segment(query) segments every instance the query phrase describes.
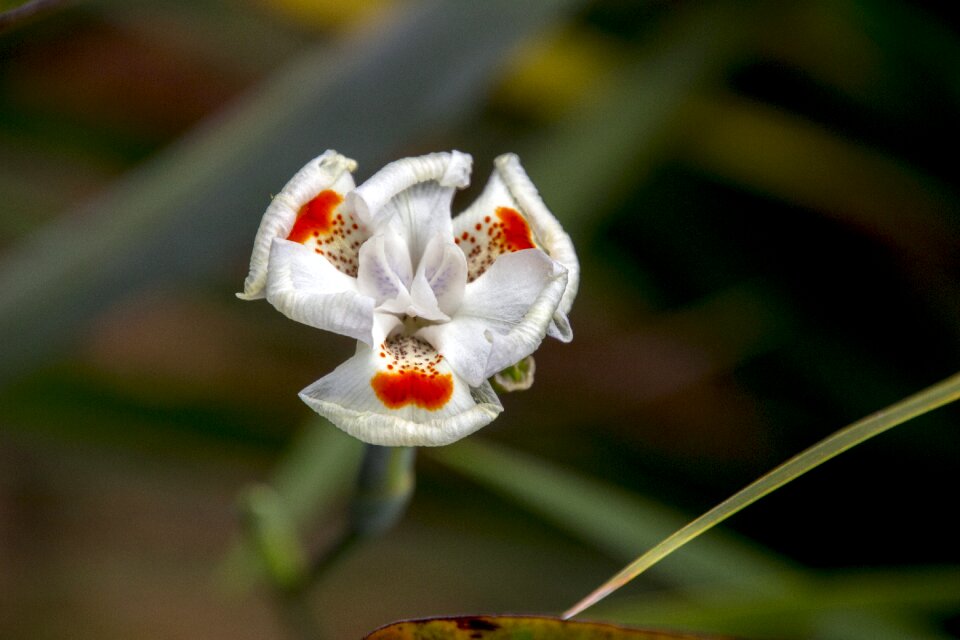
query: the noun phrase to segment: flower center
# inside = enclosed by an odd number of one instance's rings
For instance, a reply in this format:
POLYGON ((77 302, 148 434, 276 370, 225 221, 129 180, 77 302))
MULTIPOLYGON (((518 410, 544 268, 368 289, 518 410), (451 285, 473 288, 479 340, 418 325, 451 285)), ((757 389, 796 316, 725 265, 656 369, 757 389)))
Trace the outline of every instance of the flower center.
POLYGON ((378 315, 384 323, 379 326, 380 335, 412 335, 424 327, 449 322, 461 305, 466 285, 466 264, 464 256, 454 243, 437 235, 428 242, 422 254, 417 257, 415 270, 410 248, 400 235, 380 234, 370 239, 360 250, 359 286, 362 292, 374 298, 378 315))

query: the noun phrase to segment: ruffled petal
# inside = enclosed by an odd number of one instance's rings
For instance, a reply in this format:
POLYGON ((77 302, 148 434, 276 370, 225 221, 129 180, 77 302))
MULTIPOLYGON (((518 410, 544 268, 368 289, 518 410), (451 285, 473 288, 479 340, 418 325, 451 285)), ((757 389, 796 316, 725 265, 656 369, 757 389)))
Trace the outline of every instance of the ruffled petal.
POLYGON ((485 272, 501 255, 534 247, 540 248, 567 269, 567 285, 548 330, 548 334, 565 342, 572 340, 572 331, 566 316, 572 306, 579 284, 579 264, 571 239, 543 202, 533 184, 523 169, 516 154, 505 154, 495 160, 495 170, 479 198, 453 221, 454 239, 466 255, 468 267, 468 281, 472 282, 485 272))
POLYGON ((484 382, 476 388, 470 388, 427 343, 412 337, 397 337, 372 350, 360 342, 356 354, 329 374, 303 390, 299 395, 304 402, 344 431, 365 442, 385 446, 435 446, 448 444, 469 434, 491 422, 502 410, 502 406, 489 384, 484 382))
POLYGON ((387 165, 351 193, 348 200, 362 222, 379 233, 389 231, 400 235, 407 242, 414 265, 418 263, 430 239, 438 233, 446 237, 451 236, 451 222, 450 205, 455 189, 467 186, 472 163, 470 155, 454 151, 449 153, 437 153, 395 161, 387 165))
POLYGON ((356 167, 356 162, 329 149, 320 156, 312 160, 297 173, 272 200, 263 217, 254 242, 249 272, 244 284, 244 291, 237 296, 247 300, 264 298, 268 267, 273 239, 288 238, 306 245, 327 258, 341 271, 354 276, 356 272, 356 254, 362 241, 369 235, 359 222, 343 211, 342 203, 347 193, 355 187, 351 173, 356 167))
POLYGON ((531 354, 541 344, 566 287, 567 276, 565 268, 538 249, 530 249, 503 255, 475 281, 467 285, 461 307, 451 322, 422 328, 416 334, 431 343, 447 360, 452 368, 470 384, 474 385, 531 354))
POLYGON ((317 328, 348 336, 369 343, 373 341, 372 333, 374 309, 374 300, 357 290, 357 281, 337 269, 328 261, 302 245, 288 240, 274 239, 269 259, 270 268, 267 274, 266 297, 271 304, 289 318, 317 328))

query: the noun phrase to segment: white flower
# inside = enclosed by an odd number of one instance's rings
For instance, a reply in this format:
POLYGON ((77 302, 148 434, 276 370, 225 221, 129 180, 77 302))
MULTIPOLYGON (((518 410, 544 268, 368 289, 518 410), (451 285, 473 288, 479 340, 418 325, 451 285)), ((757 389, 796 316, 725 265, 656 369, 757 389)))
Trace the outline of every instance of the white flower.
POLYGON ((351 174, 357 163, 329 150, 303 167, 273 200, 261 221, 241 299, 265 298, 288 318, 359 340, 355 355, 299 394, 306 403, 344 431, 368 443, 393 446, 440 445, 450 443, 490 423, 503 409, 487 378, 533 353, 546 334, 568 342, 572 336, 567 316, 578 286, 579 266, 570 238, 548 211, 514 154, 502 155, 482 195, 465 211, 451 220, 450 205, 455 189, 467 186, 472 162, 470 156, 456 151, 400 160, 390 164, 357 188, 351 174))

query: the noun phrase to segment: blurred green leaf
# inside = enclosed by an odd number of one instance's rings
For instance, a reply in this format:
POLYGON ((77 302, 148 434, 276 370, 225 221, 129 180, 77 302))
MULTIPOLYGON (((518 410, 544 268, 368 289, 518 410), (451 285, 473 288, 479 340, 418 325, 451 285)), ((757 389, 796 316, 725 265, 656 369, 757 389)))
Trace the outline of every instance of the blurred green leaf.
POLYGON ((1 0, 0 5, 0 33, 24 23, 38 15, 55 9, 69 0, 1 0))
POLYGON ((919 261, 945 262, 953 253, 953 239, 958 231, 942 213, 952 205, 947 189, 890 157, 847 141, 810 122, 772 107, 729 97, 698 100, 688 105, 686 131, 694 132, 681 147, 683 159, 721 178, 837 218, 849 227, 862 228, 919 261))
POLYGON ((329 513, 336 499, 346 493, 353 485, 363 449, 362 443, 339 430, 320 417, 309 420, 278 464, 269 485, 251 488, 241 499, 241 506, 246 512, 251 536, 235 540, 221 569, 222 581, 233 590, 243 590, 250 587, 265 572, 279 584, 289 586, 296 584, 307 570, 307 563, 299 536, 323 513, 329 513))
POLYGON ((284 589, 294 588, 301 584, 307 576, 308 564, 307 554, 300 542, 297 528, 280 496, 268 485, 257 485, 248 489, 241 499, 245 523, 251 545, 255 551, 272 583, 284 589))
POLYGON ((718 82, 734 59, 741 54, 750 34, 765 13, 752 2, 710 2, 691 5, 674 15, 658 36, 612 72, 601 90, 523 153, 524 162, 545 199, 574 238, 583 236, 597 220, 593 213, 608 208, 663 158, 663 148, 673 143, 681 107, 694 96, 718 82))
MULTIPOLYGON (((540 459, 485 442, 478 438, 469 438, 445 447, 425 449, 423 455, 438 461, 532 511, 544 519, 605 551, 613 558, 633 557, 638 548, 654 545, 687 522, 686 516, 665 506, 607 483, 584 477, 568 469, 560 468, 540 459)), ((694 593, 701 589, 712 589, 720 585, 746 592, 760 591, 784 594, 793 580, 792 567, 750 547, 748 542, 738 540, 730 533, 718 533, 693 546, 656 568, 657 575, 694 593)))
POLYGON ((232 267, 231 259, 248 249, 261 213, 270 197, 303 163, 328 148, 337 148, 371 167, 378 166, 399 147, 449 126, 477 110, 478 100, 504 56, 525 36, 550 24, 578 3, 574 0, 552 0, 523 6, 504 0, 479 3, 421 2, 409 8, 373 37, 365 31, 348 47, 321 46, 297 59, 242 103, 200 128, 136 170, 95 201, 39 229, 5 254, 0 264, 0 334, 19 336, 0 345, 0 384, 65 346, 88 318, 135 285, 232 267), (63 243, 62 238, 83 238, 83 242, 63 243))

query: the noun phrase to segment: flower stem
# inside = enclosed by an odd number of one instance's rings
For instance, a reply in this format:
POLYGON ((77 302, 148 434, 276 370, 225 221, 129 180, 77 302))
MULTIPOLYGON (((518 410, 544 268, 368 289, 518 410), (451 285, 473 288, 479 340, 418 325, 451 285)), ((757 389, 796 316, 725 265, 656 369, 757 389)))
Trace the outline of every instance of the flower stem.
POLYGON ((414 462, 415 448, 386 447, 367 445, 358 475, 356 490, 350 509, 350 522, 348 528, 327 552, 316 559, 310 570, 311 581, 316 580, 363 539, 382 534, 394 526, 403 515, 412 496, 415 484, 414 462))
POLYGON ((356 492, 351 508, 351 531, 362 538, 380 534, 392 528, 404 513, 412 495, 415 485, 414 462, 416 449, 412 447, 385 447, 368 444, 360 469, 356 492))

